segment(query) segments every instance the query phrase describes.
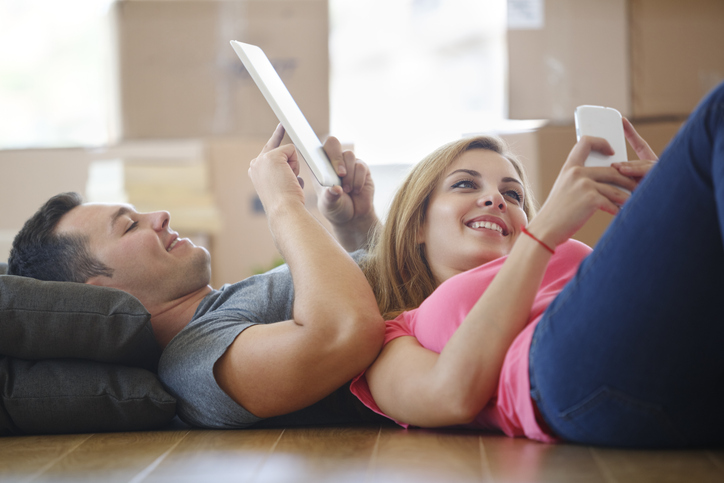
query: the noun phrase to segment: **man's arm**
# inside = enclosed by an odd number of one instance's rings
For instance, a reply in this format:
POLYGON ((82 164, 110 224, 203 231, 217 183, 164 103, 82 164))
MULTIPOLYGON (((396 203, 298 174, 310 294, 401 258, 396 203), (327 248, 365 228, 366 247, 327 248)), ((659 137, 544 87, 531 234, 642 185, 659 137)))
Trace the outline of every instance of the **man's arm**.
POLYGON ((273 324, 252 326, 239 335, 215 366, 215 375, 220 387, 238 403, 253 414, 264 418, 287 413, 303 408, 325 397, 371 364, 380 349, 384 333, 384 325, 371 290, 358 266, 325 229, 304 207, 304 195, 295 176, 298 172, 298 161, 293 145, 278 147, 284 132, 278 129, 259 157, 252 162, 249 173, 265 208, 276 244, 290 267, 295 289, 294 319, 273 324))

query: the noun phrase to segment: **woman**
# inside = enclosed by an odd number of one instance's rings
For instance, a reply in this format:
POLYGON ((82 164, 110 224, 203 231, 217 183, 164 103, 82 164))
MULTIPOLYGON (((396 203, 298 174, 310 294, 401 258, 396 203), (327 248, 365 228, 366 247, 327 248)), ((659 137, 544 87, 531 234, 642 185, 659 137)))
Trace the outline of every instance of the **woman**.
MULTIPOLYGON (((611 148, 601 138, 583 138, 571 152, 542 210, 531 221, 531 202, 520 165, 493 143, 455 143, 431 155, 412 172, 398 194, 368 271, 386 319, 408 309, 387 325, 386 344, 376 362, 352 384, 352 391, 369 407, 403 424, 430 427, 466 424, 549 442, 560 440, 602 445, 676 447, 724 442, 724 350, 724 325, 717 300, 724 289, 724 253, 721 236, 724 220, 724 87, 719 87, 701 104, 652 171, 638 184, 653 162, 637 161, 608 168, 583 168, 583 162, 592 149, 611 155, 611 148), (594 251, 569 239, 598 208, 617 215, 594 251)), ((642 160, 656 159, 649 147, 625 120, 626 137, 642 160)))

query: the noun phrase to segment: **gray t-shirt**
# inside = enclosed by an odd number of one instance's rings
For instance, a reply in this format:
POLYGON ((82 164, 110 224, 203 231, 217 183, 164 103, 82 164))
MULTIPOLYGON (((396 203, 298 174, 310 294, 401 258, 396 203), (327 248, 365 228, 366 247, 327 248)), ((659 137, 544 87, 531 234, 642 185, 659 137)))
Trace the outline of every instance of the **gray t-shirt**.
MULTIPOLYGON (((243 428, 262 421, 233 401, 217 384, 213 372, 214 365, 241 332, 252 325, 272 323, 291 319, 294 295, 291 275, 287 266, 283 265, 269 272, 254 276, 214 291, 202 301, 190 323, 172 339, 163 352, 159 365, 159 377, 171 394, 177 398, 177 409, 179 417, 188 424, 208 428, 243 428)), ((265 420, 262 426, 276 426, 347 423, 378 420, 377 416, 366 408, 350 393, 347 385, 323 400, 305 409, 286 415, 265 420)), ((358 262, 365 252, 356 252, 353 256, 358 262)))

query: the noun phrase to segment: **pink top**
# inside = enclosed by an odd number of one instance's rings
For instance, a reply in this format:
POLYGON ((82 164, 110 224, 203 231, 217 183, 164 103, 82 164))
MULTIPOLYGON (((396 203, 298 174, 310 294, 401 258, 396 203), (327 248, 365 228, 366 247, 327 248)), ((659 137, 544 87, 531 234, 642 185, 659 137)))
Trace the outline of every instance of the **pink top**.
MULTIPOLYGON (((591 248, 575 240, 569 240, 557 248, 549 263, 539 290, 535 298, 527 325, 517 336, 506 353, 497 387, 497 393, 468 427, 479 429, 497 429, 509 436, 523 436, 543 442, 556 442, 556 438, 544 430, 537 422, 530 393, 529 370, 529 350, 534 330, 544 311, 569 280, 574 276, 581 261, 591 252, 591 248)), ((415 336, 423 347, 440 353, 446 343, 496 275, 507 257, 503 257, 450 278, 442 284, 416 309, 403 313, 394 320, 386 323, 385 344, 400 336, 415 336)), ((351 390, 367 407, 384 416, 372 397, 363 372, 352 381, 351 390)), ((399 422, 403 426, 409 426, 399 422)))

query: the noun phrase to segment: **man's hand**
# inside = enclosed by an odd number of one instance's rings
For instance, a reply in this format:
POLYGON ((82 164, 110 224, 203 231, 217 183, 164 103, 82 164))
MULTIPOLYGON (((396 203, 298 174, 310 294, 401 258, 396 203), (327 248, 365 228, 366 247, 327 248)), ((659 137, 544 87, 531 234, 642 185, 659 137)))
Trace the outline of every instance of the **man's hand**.
POLYGON ((279 124, 272 136, 262 150, 258 157, 251 161, 248 173, 267 214, 271 215, 276 208, 290 202, 298 201, 304 206, 304 196, 301 179, 299 177, 299 160, 295 147, 291 144, 280 146, 286 130, 279 124))
POLYGON ((318 209, 330 222, 340 243, 349 251, 354 251, 367 245, 372 231, 378 221, 373 205, 374 191, 374 185, 368 166, 362 161, 356 158, 352 151, 342 151, 340 142, 334 137, 329 137, 324 144, 324 148, 333 165, 335 170, 342 180, 342 186, 327 188, 315 184, 318 200, 318 209))

